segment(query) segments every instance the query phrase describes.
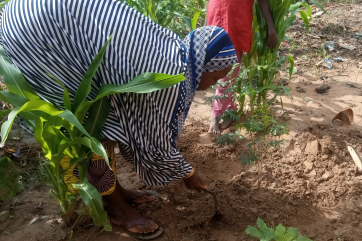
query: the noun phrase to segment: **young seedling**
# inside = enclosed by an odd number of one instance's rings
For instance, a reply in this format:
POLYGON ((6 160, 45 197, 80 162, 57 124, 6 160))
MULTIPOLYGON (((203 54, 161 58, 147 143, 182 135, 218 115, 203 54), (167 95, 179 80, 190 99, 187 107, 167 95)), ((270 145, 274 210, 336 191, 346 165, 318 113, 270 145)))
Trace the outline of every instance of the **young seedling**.
POLYGON ((258 228, 249 225, 245 231, 245 233, 253 237, 257 238, 261 241, 314 241, 304 236, 300 236, 297 228, 290 227, 286 228, 281 224, 278 225, 275 229, 271 228, 268 227, 262 219, 258 218, 257 223, 258 228))

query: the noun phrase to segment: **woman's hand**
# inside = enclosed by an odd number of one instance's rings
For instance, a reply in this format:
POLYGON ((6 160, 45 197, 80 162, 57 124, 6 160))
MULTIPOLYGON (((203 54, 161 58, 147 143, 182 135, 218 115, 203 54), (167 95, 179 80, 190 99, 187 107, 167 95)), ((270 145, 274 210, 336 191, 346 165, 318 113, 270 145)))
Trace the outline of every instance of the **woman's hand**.
POLYGON ((276 32, 272 31, 274 32, 272 32, 269 34, 268 43, 268 47, 273 53, 274 51, 274 50, 278 44, 279 40, 278 36, 277 36, 276 32))
POLYGON ((190 177, 186 179, 184 179, 184 182, 187 188, 194 190, 198 190, 196 191, 201 192, 203 190, 207 190, 207 188, 203 183, 200 177, 196 171, 195 171, 193 175, 190 177))

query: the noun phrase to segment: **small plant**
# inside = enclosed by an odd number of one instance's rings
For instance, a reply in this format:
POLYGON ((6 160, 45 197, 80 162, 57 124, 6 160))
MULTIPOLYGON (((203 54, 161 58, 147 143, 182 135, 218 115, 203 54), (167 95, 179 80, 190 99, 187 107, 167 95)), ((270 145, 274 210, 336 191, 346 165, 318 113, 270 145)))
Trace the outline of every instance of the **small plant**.
MULTIPOLYGON (((198 20, 200 16, 203 16, 203 20, 205 18, 204 14, 207 10, 203 9, 194 8, 193 4, 188 4, 183 1, 175 0, 168 1, 160 0, 119 0, 123 3, 135 9, 139 12, 143 14, 154 22, 163 27, 173 30, 176 28, 176 32, 179 32, 175 24, 183 28, 186 26, 188 28, 192 31, 192 30, 196 29, 198 20)), ((203 2, 201 1, 201 2, 203 6, 203 2)))
POLYGON ((42 148, 44 155, 49 161, 42 166, 44 170, 37 173, 43 182, 53 189, 49 192, 60 203, 62 217, 69 217, 73 214, 77 198, 77 193, 72 192, 64 181, 68 169, 76 165, 79 172, 79 182, 73 185, 74 189, 78 190, 81 198, 85 204, 82 214, 88 214, 92 216, 95 225, 103 225, 105 230, 110 231, 111 227, 107 222, 107 215, 103 208, 101 197, 96 188, 89 183, 86 176, 91 156, 94 153, 104 158, 109 166, 107 153, 99 140, 102 139, 101 132, 109 113, 111 106, 107 96, 112 94, 129 92, 140 93, 148 93, 175 85, 184 79, 183 74, 174 76, 170 75, 153 73, 143 73, 136 77, 129 83, 122 85, 114 85, 108 84, 100 86, 97 97, 90 101, 85 100, 91 91, 92 79, 100 65, 110 39, 104 45, 91 63, 78 88, 73 100, 70 99, 69 93, 61 81, 47 74, 64 89, 63 96, 64 110, 58 110, 51 103, 41 100, 16 67, 12 65, 5 54, 4 49, 0 46, 0 74, 10 92, 0 90, 0 100, 9 103, 14 107, 8 115, 8 120, 1 125, 1 140, 3 145, 7 138, 15 118, 18 114, 23 117, 30 128, 34 130, 35 138, 42 148), (69 168, 64 170, 61 165, 61 161, 66 154, 70 157, 69 168), (63 128, 68 135, 63 134, 63 128), (85 117, 88 112, 88 118, 85 117))
POLYGON ((278 225, 275 229, 271 228, 268 227, 262 219, 258 218, 257 223, 258 228, 256 228, 252 226, 248 226, 246 230, 245 229, 245 233, 253 237, 257 238, 261 241, 313 241, 305 236, 300 236, 297 228, 290 227, 286 228, 281 224, 278 225))
MULTIPOLYGON (((299 11, 306 27, 307 33, 309 30, 309 22, 312 18, 311 13, 311 8, 307 3, 303 1, 292 4, 290 0, 276 0, 270 2, 270 5, 279 42, 276 48, 273 52, 268 48, 268 29, 257 1, 256 0, 254 5, 253 28, 253 43, 251 49, 247 54, 243 54, 243 59, 244 68, 235 80, 216 84, 225 88, 224 95, 212 97, 214 99, 219 100, 228 96, 232 95, 234 101, 238 103, 238 107, 237 111, 227 110, 218 119, 240 122, 241 116, 245 114, 246 110, 250 110, 250 117, 242 123, 235 126, 237 130, 244 129, 251 135, 253 139, 247 146, 249 150, 240 158, 243 164, 253 163, 259 160, 259 153, 266 151, 266 147, 271 146, 275 148, 279 147, 284 141, 279 139, 283 134, 288 134, 289 130, 285 124, 281 124, 276 121, 270 107, 279 96, 282 108, 284 103, 280 97, 284 93, 292 98, 290 91, 286 86, 280 85, 276 85, 272 82, 275 77, 277 71, 280 71, 284 62, 289 61, 289 78, 293 75, 294 61, 292 55, 278 57, 277 52, 282 41, 294 41, 285 34, 288 28, 292 25, 296 18, 296 13, 299 11), (266 136, 278 137, 278 140, 272 140, 266 144, 266 136), (304 7, 305 11, 300 8, 304 7)), ((227 134, 219 137, 217 142, 224 145, 241 138, 239 134, 227 134)), ((236 67, 241 67, 241 64, 235 64, 229 76, 236 67)), ((312 1, 317 7, 322 8, 320 4, 313 0, 312 1)), ((290 48, 289 53, 295 46, 294 42, 290 48)))
POLYGON ((0 158, 0 201, 5 201, 9 198, 15 195, 21 191, 23 190, 23 185, 21 181, 19 179, 19 173, 15 165, 9 157, 2 157, 4 158, 0 158))

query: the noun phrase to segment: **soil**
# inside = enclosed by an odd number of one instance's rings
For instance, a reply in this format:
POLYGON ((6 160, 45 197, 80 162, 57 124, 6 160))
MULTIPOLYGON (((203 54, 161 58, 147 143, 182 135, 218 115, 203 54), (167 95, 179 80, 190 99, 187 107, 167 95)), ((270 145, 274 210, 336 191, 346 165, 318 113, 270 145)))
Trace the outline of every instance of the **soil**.
MULTIPOLYGON (((301 20, 289 31, 289 35, 295 38, 298 46, 292 53, 296 61, 297 73, 285 83, 288 74, 284 71, 280 71, 280 80, 290 88, 294 99, 282 95, 283 109, 279 101, 272 107, 277 116, 288 122, 290 133, 282 138, 288 141, 279 148, 267 148, 261 155, 260 161, 256 165, 242 166, 238 159, 247 149, 246 145, 250 142, 250 136, 241 131, 245 139, 224 147, 216 144, 217 135, 208 133, 211 105, 205 101, 214 93, 210 91, 197 93, 179 142, 178 147, 185 159, 198 171, 210 190, 217 194, 219 204, 220 216, 213 218, 213 201, 210 195, 187 190, 182 182, 165 187, 153 187, 145 186, 134 171, 132 165, 124 161, 118 152, 117 159, 118 181, 128 189, 153 189, 159 192, 159 199, 153 203, 137 205, 135 208, 142 211, 164 228, 166 233, 157 240, 163 241, 174 240, 228 241, 255 240, 244 233, 247 225, 254 225, 258 217, 262 218, 269 226, 275 226, 281 223, 286 226, 298 227, 301 233, 316 241, 361 240, 362 185, 362 176, 358 171, 346 147, 351 146, 362 158, 362 109, 361 40, 353 38, 355 31, 362 31, 362 5, 330 5, 327 10, 331 15, 325 14, 315 20, 310 34, 322 37, 317 39, 306 36, 300 29, 301 20), (348 59, 344 62, 334 62, 331 70, 317 64, 327 57, 319 53, 323 38, 339 40, 355 46, 356 50, 350 51, 338 47, 332 52, 328 52, 329 58, 341 56, 348 59), (354 111, 354 123, 350 125, 340 122, 331 127, 330 122, 338 112, 350 108, 354 111), (316 88, 329 85, 328 91, 321 94, 316 93, 316 88)), ((0 203, 0 237, 1 241, 16 240, 68 240, 70 225, 59 218, 57 202, 47 194, 50 189, 38 180, 35 172, 40 160, 36 150, 36 144, 26 145, 15 138, 10 147, 21 149, 19 158, 12 157, 20 169, 25 183, 25 190, 8 201, 0 203)), ((133 240, 119 227, 113 225, 113 232, 106 232, 89 226, 75 227, 72 240, 133 240)), ((280 54, 288 54, 286 42, 280 54)), ((222 133, 232 133, 235 128, 231 127, 222 133)))
POLYGON ((330 87, 329 85, 325 85, 325 84, 319 87, 317 87, 316 86, 315 91, 320 94, 324 94, 327 93, 330 88, 330 87))

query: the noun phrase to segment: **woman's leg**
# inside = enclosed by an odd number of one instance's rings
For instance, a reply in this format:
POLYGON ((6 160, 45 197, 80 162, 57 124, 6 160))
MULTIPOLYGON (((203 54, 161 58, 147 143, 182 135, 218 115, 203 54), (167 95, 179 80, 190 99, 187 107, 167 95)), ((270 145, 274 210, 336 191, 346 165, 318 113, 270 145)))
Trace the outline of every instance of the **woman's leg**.
POLYGON ((109 140, 102 140, 101 142, 107 153, 112 171, 102 157, 93 154, 88 171, 87 177, 89 181, 101 194, 109 216, 112 223, 126 227, 130 232, 137 233, 149 233, 158 228, 157 224, 151 220, 144 217, 136 211, 127 203, 138 202, 136 203, 149 202, 156 199, 149 193, 145 191, 133 191, 124 189, 117 180, 114 149, 117 143, 109 140))
MULTIPOLYGON (((111 194, 103 196, 103 200, 107 202, 107 211, 111 222, 117 225, 120 225, 137 220, 143 217, 142 215, 136 211, 126 202, 121 193, 125 190, 119 183, 116 179, 116 188, 111 194)), ((142 224, 132 226, 132 227, 128 228, 129 231, 135 233, 148 233, 152 232, 158 228, 158 225, 153 221, 147 218, 147 221, 142 224)))
MULTIPOLYGON (((219 122, 215 119, 219 116, 227 109, 236 110, 236 106, 233 100, 232 95, 233 97, 233 92, 231 92, 225 93, 225 89, 226 90, 231 87, 228 85, 224 87, 217 86, 215 94, 217 96, 222 96, 225 94, 224 93, 228 96, 220 100, 214 100, 210 127, 209 132, 219 133, 220 132, 220 128, 227 128, 231 123, 231 121, 223 121, 223 123, 219 124, 219 122)), ((232 79, 233 84, 239 73, 239 67, 235 68, 231 77, 232 79)), ((240 61, 242 52, 239 50, 235 50, 238 58, 239 63, 240 61)), ((230 80, 229 76, 224 78, 218 81, 221 82, 225 82, 230 80)))

